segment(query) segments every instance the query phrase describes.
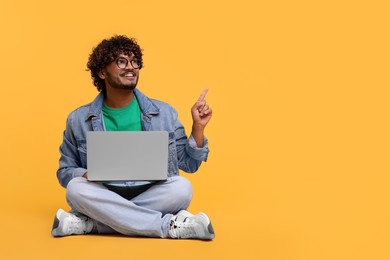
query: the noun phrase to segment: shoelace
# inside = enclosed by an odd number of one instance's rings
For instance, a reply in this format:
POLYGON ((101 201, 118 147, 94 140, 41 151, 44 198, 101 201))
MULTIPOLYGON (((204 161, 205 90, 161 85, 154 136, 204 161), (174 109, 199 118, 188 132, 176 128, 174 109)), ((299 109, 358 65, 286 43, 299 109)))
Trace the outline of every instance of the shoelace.
MULTIPOLYGON (((176 238, 191 238, 196 237, 195 223, 190 222, 177 222, 173 220, 172 219, 170 227, 171 235, 176 238)), ((188 219, 184 220, 186 221, 188 219)))
POLYGON ((67 218, 68 223, 66 232, 71 234, 83 232, 84 233, 86 232, 85 227, 85 220, 83 220, 76 216, 69 215, 67 218))

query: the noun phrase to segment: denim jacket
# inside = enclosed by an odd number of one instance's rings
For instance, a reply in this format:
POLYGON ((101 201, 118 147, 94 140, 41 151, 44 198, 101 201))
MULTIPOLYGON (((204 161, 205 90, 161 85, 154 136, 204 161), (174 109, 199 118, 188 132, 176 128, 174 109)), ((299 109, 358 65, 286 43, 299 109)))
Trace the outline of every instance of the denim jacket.
MULTIPOLYGON (((180 169, 186 172, 193 173, 198 169, 202 161, 206 161, 209 153, 207 137, 204 140, 204 147, 198 148, 193 137, 187 138, 183 125, 179 122, 176 110, 168 104, 157 100, 150 99, 135 88, 134 92, 138 100, 141 111, 141 120, 143 131, 167 131, 169 134, 169 140, 168 177, 178 175, 180 169)), ((87 156, 86 137, 87 131, 105 131, 102 112, 102 107, 104 98, 104 94, 100 93, 92 103, 82 106, 70 113, 67 119, 66 126, 63 136, 63 141, 60 147, 60 153, 59 168, 57 172, 57 177, 61 185, 66 188, 70 180, 76 177, 83 176, 87 171, 87 156)))

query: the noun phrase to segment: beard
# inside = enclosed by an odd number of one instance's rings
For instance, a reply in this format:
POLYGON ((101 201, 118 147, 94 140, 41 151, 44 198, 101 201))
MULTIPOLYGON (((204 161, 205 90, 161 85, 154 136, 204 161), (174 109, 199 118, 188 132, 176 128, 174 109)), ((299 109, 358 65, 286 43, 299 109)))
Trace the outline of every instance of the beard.
POLYGON ((125 84, 119 81, 119 79, 114 77, 109 73, 107 73, 107 83, 113 88, 118 89, 131 90, 131 91, 135 89, 137 85, 138 81, 138 74, 135 83, 128 82, 130 83, 125 84))

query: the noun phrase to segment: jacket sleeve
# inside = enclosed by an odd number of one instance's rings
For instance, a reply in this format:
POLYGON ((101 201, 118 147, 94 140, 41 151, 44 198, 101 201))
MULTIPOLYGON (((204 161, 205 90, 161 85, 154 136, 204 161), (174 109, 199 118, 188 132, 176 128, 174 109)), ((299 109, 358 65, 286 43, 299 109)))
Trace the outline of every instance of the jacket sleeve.
POLYGON ((196 143, 192 135, 188 139, 186 135, 184 127, 176 117, 175 126, 175 137, 178 160, 179 169, 184 171, 190 173, 196 172, 203 161, 207 161, 209 151, 208 144, 208 140, 205 136, 203 144, 204 144, 202 148, 197 147, 196 143))
POLYGON ((72 114, 70 114, 67 119, 66 128, 63 135, 63 141, 59 149, 61 154, 59 162, 59 168, 57 172, 57 177, 61 185, 66 188, 70 180, 76 177, 80 177, 84 175, 87 171, 87 169, 81 167, 81 161, 80 154, 78 149, 76 140, 74 137, 72 126, 72 114))

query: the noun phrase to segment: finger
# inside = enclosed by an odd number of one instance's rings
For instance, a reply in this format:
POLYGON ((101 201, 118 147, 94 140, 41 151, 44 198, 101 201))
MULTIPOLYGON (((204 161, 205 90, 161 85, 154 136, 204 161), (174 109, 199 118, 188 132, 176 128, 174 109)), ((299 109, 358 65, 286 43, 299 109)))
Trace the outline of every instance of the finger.
POLYGON ((210 108, 208 109, 204 111, 203 110, 201 114, 200 112, 200 115, 201 117, 206 116, 211 116, 212 114, 212 109, 210 108))
POLYGON ((200 110, 199 108, 199 112, 203 112, 209 109, 209 107, 206 103, 200 110))
POLYGON ((208 88, 205 88, 199 98, 198 101, 203 101, 208 91, 208 88))
POLYGON ((198 111, 202 111, 200 110, 203 109, 206 104, 206 101, 202 100, 204 101, 197 101, 195 105, 195 106, 198 111))

